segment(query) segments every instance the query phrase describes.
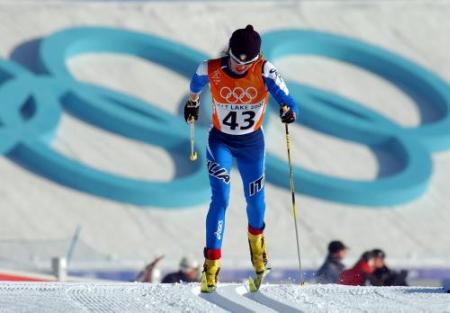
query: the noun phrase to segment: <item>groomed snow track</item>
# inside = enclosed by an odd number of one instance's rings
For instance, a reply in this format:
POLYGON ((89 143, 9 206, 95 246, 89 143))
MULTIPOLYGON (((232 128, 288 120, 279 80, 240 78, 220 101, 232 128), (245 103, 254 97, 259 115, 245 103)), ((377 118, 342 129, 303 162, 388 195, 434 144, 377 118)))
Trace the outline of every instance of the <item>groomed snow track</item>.
POLYGON ((125 312, 129 313, 140 312, 286 312, 406 312, 410 313, 421 312, 450 312, 450 295, 440 288, 396 287, 352 287, 333 285, 311 285, 303 287, 291 284, 279 285, 264 285, 258 294, 249 294, 242 284, 221 284, 215 293, 201 295, 198 284, 156 284, 99 282, 79 283, 24 283, 2 282, 0 286, 0 313, 12 312, 16 313, 33 312, 47 313, 52 312, 125 312))
POLYGON ((226 311, 247 313, 254 312, 265 312, 270 313, 275 312, 298 313, 304 312, 292 306, 271 298, 260 292, 256 293, 249 293, 244 286, 229 285, 225 286, 221 286, 217 288, 216 292, 209 294, 201 294, 199 287, 193 289, 193 293, 208 301, 220 307, 226 311))

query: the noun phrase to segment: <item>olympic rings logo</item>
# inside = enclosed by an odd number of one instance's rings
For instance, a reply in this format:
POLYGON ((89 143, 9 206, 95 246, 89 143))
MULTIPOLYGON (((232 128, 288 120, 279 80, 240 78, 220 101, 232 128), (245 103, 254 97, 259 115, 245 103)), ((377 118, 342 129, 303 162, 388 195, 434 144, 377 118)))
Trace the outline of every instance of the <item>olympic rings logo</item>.
MULTIPOLYGON (((57 129, 63 110, 97 127, 177 153, 188 155, 188 131, 182 116, 172 116, 158 106, 109 89, 76 81, 66 67, 66 58, 88 52, 108 52, 130 54, 161 64, 190 79, 197 65, 210 57, 188 47, 152 35, 110 28, 83 27, 63 30, 44 39, 41 43, 38 60, 42 75, 37 75, 10 61, 0 60, 0 153, 35 173, 59 183, 94 195, 132 204, 166 208, 184 207, 202 204, 208 201, 210 195, 204 154, 199 154, 199 162, 178 164, 186 170, 170 182, 146 181, 124 177, 94 168, 63 155, 49 145, 57 129)), ((265 56, 272 61, 293 54, 311 54, 335 59, 361 67, 390 81, 415 99, 423 99, 423 103, 433 107, 439 114, 438 118, 414 128, 404 128, 359 103, 316 88, 291 82, 288 86, 292 95, 301 105, 300 124, 343 139, 354 141, 395 158, 401 166, 396 170, 371 181, 343 179, 316 173, 303 168, 294 168, 296 184, 301 187, 300 192, 332 201, 370 206, 393 205, 413 200, 426 191, 432 172, 431 152, 450 149, 450 89, 447 83, 428 70, 389 51, 349 38, 322 32, 298 30, 283 30, 263 34, 262 39, 265 56)), ((287 163, 269 153, 266 159, 266 181, 289 189, 287 163)), ((253 90, 224 90, 223 95, 246 102, 254 94, 253 90)), ((205 149, 207 137, 207 127, 196 127, 197 149, 205 149)), ((204 105, 202 115, 211 116, 211 106, 204 105)), ((269 105, 276 112, 278 105, 269 105)), ((266 117, 265 124, 270 123, 270 116, 266 117)))
POLYGON ((229 103, 233 104, 240 103, 247 104, 249 103, 256 98, 257 94, 257 91, 255 87, 249 87, 244 90, 242 87, 236 87, 232 89, 228 87, 222 87, 219 92, 221 97, 226 101, 229 103))

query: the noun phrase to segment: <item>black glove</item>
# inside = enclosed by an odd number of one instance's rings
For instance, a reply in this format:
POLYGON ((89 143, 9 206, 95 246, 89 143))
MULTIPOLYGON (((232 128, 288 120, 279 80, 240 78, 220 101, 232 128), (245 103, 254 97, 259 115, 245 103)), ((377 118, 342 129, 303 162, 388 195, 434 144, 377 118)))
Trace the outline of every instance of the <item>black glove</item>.
POLYGON ((296 116, 295 112, 286 105, 283 105, 280 110, 280 116, 283 123, 287 123, 288 124, 293 122, 296 120, 296 116))
POLYGON ((189 123, 190 122, 192 118, 196 121, 198 120, 199 106, 199 100, 195 101, 193 101, 190 99, 189 98, 185 105, 184 110, 184 115, 185 121, 189 123))

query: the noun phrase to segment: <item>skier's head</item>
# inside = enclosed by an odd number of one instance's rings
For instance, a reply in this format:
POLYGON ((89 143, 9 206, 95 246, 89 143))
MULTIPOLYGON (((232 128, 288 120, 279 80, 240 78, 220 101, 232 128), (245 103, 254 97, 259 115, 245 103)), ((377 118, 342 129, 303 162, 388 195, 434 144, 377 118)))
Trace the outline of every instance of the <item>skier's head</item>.
POLYGON ((252 25, 248 25, 242 29, 238 29, 233 32, 231 37, 229 41, 229 50, 230 56, 236 63, 241 64, 249 64, 257 60, 260 54, 261 42, 261 38, 259 34, 254 29, 252 25))

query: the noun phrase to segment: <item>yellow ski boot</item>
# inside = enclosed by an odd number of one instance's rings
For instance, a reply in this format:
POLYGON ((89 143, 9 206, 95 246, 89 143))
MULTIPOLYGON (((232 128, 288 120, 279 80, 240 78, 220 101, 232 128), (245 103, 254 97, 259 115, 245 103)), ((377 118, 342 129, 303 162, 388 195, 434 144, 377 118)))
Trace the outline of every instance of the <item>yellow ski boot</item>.
POLYGON ((220 251, 218 255, 213 253, 207 253, 210 251, 218 251, 216 250, 209 250, 205 249, 205 259, 203 267, 203 270, 201 278, 201 292, 208 293, 212 292, 216 289, 217 283, 217 278, 220 271, 220 251), (219 257, 216 259, 209 259, 208 256, 219 257))
POLYGON ((265 244, 264 236, 261 230, 259 233, 252 231, 249 227, 248 237, 251 259, 256 275, 255 279, 249 277, 249 288, 252 293, 258 290, 262 282, 263 278, 267 275, 270 270, 267 266, 267 254, 265 244))

